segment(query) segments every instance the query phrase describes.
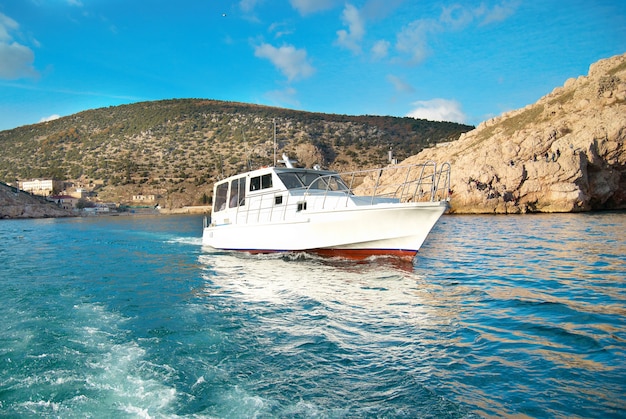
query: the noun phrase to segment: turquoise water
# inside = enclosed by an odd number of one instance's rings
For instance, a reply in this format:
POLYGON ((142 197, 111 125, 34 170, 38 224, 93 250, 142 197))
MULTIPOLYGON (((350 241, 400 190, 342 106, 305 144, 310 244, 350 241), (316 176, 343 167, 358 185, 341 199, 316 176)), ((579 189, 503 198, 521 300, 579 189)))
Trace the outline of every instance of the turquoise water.
POLYGON ((201 217, 125 217, 0 221, 0 417, 112 417, 131 418, 192 417, 229 418, 309 417, 338 418, 377 417, 465 418, 476 417, 626 417, 626 213, 519 216, 444 216, 412 265, 378 258, 360 263, 298 255, 253 256, 211 251, 201 248, 201 217))

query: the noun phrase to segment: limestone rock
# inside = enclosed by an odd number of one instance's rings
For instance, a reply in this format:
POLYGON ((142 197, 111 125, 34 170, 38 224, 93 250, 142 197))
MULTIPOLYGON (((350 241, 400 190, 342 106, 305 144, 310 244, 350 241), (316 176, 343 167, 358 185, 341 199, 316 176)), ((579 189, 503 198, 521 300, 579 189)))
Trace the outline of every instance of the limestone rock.
POLYGON ((403 162, 405 164, 430 160, 452 162, 451 188, 453 192, 451 203, 451 213, 493 213, 570 212, 626 208, 626 152, 624 144, 626 137, 626 54, 600 61, 590 66, 589 75, 570 79, 534 104, 502 115, 482 123, 474 130, 462 135, 458 140, 439 147, 427 149, 403 162))
POLYGON ((312 144, 308 143, 302 143, 295 146, 295 154, 298 162, 300 166, 307 167, 312 167, 317 164, 324 164, 326 163, 323 155, 321 151, 316 147, 312 144))
POLYGON ((74 216, 72 213, 59 207, 53 203, 45 202, 42 198, 31 196, 23 192, 15 193, 15 190, 7 185, 0 183, 0 219, 7 218, 39 218, 62 217, 74 216))

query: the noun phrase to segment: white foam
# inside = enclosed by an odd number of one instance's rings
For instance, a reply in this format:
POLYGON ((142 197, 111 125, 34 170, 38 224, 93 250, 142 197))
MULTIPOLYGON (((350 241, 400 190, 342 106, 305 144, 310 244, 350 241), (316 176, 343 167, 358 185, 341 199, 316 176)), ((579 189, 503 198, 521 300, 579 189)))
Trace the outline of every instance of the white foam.
POLYGON ((177 244, 185 244, 197 246, 201 246, 202 244, 202 238, 200 237, 175 237, 177 238, 173 238, 166 240, 166 243, 177 244))
POLYGON ((196 388, 198 385, 203 384, 206 382, 204 376, 200 376, 192 386, 191 388, 192 390, 196 388))
MULTIPOLYGON (((176 389, 164 384, 175 372, 171 367, 158 365, 146 360, 146 350, 135 340, 124 341, 128 334, 126 330, 119 328, 129 320, 98 305, 86 303, 74 306, 81 321, 76 325, 72 342, 74 348, 79 348, 77 356, 85 366, 81 380, 82 386, 88 390, 95 391, 100 395, 97 400, 90 399, 83 394, 73 399, 73 403, 80 402, 81 408, 96 412, 100 411, 109 412, 112 405, 118 409, 138 417, 166 416, 171 405, 176 401, 177 395, 176 389)), ((56 381, 61 384, 77 378, 59 376, 56 381)))
POLYGON ((59 403, 41 400, 36 402, 30 401, 24 402, 22 405, 25 409, 31 412, 36 414, 45 411, 59 412, 60 408, 59 403))

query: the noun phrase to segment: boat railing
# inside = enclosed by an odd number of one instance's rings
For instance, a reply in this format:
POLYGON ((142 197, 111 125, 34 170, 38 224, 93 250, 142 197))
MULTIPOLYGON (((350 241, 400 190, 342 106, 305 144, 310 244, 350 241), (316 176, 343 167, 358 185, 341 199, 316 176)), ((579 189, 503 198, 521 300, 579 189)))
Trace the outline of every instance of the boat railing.
MULTIPOLYGON (((302 211, 311 210, 331 210, 360 205, 371 205, 379 203, 408 202, 429 202, 448 201, 450 194, 450 163, 439 165, 430 161, 425 163, 402 166, 389 166, 384 168, 323 175, 319 177, 310 186, 303 188, 296 188, 280 191, 274 190, 249 195, 238 207, 229 209, 226 217, 229 223, 259 223, 283 221, 290 219, 302 211)), ((212 223, 220 223, 215 216, 212 223)))
POLYGON ((305 188, 299 188, 286 191, 271 191, 260 193, 256 193, 247 197, 244 204, 229 210, 229 214, 234 215, 234 220, 229 217, 229 222, 248 224, 284 221, 291 217, 294 214, 307 209, 307 203, 305 197, 305 188), (276 202, 279 198, 280 203, 276 202))
MULTIPOLYGON (((433 160, 424 163, 399 166, 395 165, 382 168, 357 171, 322 176, 319 180, 328 186, 324 189, 308 187, 305 195, 321 195, 325 197, 332 192, 336 192, 336 189, 331 188, 331 179, 339 175, 347 187, 347 195, 354 195, 368 198, 370 203, 381 202, 382 197, 399 202, 427 202, 448 201, 450 197, 450 175, 451 167, 448 161, 438 166, 433 160)), ((346 206, 348 199, 346 195, 346 206)))

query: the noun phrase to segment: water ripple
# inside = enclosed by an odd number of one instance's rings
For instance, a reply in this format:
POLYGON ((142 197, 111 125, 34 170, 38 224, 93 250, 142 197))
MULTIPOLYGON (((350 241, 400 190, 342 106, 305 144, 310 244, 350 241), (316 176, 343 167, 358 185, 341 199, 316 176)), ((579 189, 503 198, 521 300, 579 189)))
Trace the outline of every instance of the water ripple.
POLYGON ((254 256, 204 250, 199 242, 200 218, 118 217, 74 220, 37 220, 0 222, 0 306, 0 416, 95 417, 416 417, 425 418, 496 417, 626 417, 626 253, 624 213, 535 216, 446 216, 436 227, 412 266, 381 257, 357 263, 339 259, 324 259, 301 254, 254 256))

